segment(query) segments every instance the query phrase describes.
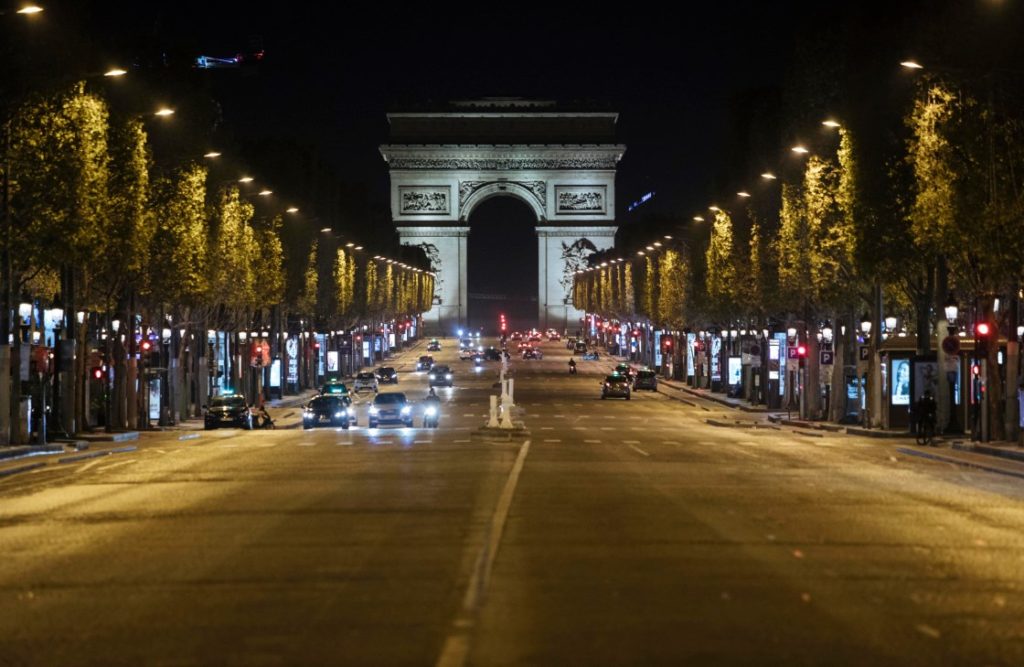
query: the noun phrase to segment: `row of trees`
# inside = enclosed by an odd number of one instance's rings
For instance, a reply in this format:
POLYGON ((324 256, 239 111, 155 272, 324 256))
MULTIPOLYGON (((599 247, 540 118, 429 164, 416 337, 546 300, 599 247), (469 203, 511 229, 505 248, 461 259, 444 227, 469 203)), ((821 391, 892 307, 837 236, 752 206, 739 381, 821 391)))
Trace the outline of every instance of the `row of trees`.
MULTIPOLYGON (((889 151, 861 150, 869 128, 854 118, 784 167, 762 190, 735 207, 715 207, 708 225, 651 226, 659 247, 622 246, 592 257, 590 270, 576 276, 575 306, 617 319, 644 320, 668 329, 796 327, 809 347, 807 384, 818 386, 817 331, 828 322, 836 332, 837 360, 851 362, 862 312, 872 321, 871 417, 874 425, 881 425, 879 354, 883 316, 896 316, 906 331, 917 337, 917 352, 927 354, 946 333, 942 306, 952 294, 966 315, 960 325, 971 336, 975 323, 986 322, 1009 341, 1008 383, 1015 389, 1018 374, 1016 349, 1017 305, 1024 280, 1024 133, 1024 117, 1014 99, 989 78, 978 84, 934 76, 921 81, 889 151), (662 238, 654 232, 670 230, 679 238, 662 238)), ((987 351, 988 396, 993 412, 993 436, 1004 438, 1014 412, 999 379, 1002 372, 995 344, 987 351)), ((832 396, 843 395, 842 363, 836 362, 832 396)), ((820 415, 817 391, 808 394, 809 413, 820 415)), ((837 400, 831 418, 841 418, 844 407, 837 400)))
MULTIPOLYGON (((85 384, 86 343, 100 331, 112 332, 112 322, 135 324, 137 335, 166 327, 185 332, 177 349, 182 369, 198 367, 198 358, 206 356, 206 331, 267 329, 273 309, 284 320, 303 321, 308 328, 344 329, 417 314, 430 308, 434 279, 425 260, 401 262, 328 242, 312 243, 305 262, 290 262, 297 275, 288 275, 282 241, 282 214, 263 212, 246 199, 236 180, 227 180, 200 160, 177 160, 170 164, 156 160, 144 118, 117 111, 104 97, 78 84, 52 94, 34 96, 13 110, 8 124, 9 144, 5 160, 11 185, 7 204, 10 258, 10 289, 14 299, 64 307, 67 337, 78 341, 78 363, 69 381, 80 388, 85 384), (79 311, 90 313, 80 324, 75 315, 79 311)), ((136 417, 135 338, 124 335, 127 325, 108 345, 118 384, 111 416, 115 426, 128 426, 136 417)), ((73 423, 67 414, 67 424, 81 424, 85 409, 80 393, 73 423)), ((18 377, 19 355, 13 354, 14 377, 18 377)), ((12 404, 16 407, 20 383, 15 383, 12 404)))

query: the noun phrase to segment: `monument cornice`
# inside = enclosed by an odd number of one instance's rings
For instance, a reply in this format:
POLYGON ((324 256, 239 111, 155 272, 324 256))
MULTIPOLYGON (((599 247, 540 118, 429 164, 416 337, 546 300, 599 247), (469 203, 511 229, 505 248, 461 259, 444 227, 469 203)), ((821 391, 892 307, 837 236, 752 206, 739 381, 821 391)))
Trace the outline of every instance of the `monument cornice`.
POLYGON ((380 152, 392 170, 410 169, 469 170, 490 171, 513 170, 575 169, 580 170, 614 170, 627 148, 621 144, 540 144, 518 145, 503 144, 497 145, 469 144, 389 144, 380 147, 380 152))

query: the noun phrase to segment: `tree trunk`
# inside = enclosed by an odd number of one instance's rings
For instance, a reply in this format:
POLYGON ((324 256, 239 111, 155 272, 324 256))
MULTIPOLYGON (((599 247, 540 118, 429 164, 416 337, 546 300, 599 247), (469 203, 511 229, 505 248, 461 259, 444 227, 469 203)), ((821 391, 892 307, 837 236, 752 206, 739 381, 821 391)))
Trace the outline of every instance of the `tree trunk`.
POLYGON ((820 343, 817 338, 818 327, 816 318, 810 317, 805 322, 807 354, 805 362, 805 374, 803 391, 806 393, 804 402, 807 418, 820 420, 822 411, 821 400, 820 363, 820 343))

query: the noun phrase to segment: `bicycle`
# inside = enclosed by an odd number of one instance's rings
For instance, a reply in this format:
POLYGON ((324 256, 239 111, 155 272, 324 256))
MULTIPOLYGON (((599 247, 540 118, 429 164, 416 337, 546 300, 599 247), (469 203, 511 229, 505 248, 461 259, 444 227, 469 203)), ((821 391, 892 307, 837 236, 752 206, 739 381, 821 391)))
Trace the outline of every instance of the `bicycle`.
POLYGON ((923 419, 919 421, 917 426, 916 441, 918 445, 928 446, 934 444, 935 432, 935 423, 934 419, 923 419))

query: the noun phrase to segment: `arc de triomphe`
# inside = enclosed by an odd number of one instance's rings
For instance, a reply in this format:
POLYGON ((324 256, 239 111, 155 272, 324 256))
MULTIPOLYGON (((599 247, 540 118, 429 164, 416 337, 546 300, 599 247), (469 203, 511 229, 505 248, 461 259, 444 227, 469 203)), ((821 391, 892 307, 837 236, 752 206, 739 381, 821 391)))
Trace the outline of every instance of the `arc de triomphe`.
POLYGON ((537 217, 538 255, 538 327, 575 329, 582 314, 571 306, 571 288, 574 271, 585 263, 590 253, 613 246, 615 231, 615 169, 626 148, 614 142, 617 113, 565 111, 552 102, 492 98, 453 103, 443 111, 388 114, 391 142, 379 148, 389 167, 392 217, 403 244, 424 247, 438 275, 433 308, 424 317, 430 330, 446 333, 466 324, 468 315, 467 248, 470 215, 481 202, 496 196, 514 196, 527 204, 537 217))

